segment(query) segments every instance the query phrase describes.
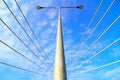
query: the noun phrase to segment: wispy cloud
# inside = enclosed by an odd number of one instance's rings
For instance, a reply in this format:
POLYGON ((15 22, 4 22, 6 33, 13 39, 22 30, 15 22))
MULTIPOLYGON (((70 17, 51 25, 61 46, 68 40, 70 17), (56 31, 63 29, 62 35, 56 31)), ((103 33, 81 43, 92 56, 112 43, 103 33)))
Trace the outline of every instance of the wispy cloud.
POLYGON ((109 55, 112 57, 117 58, 119 58, 120 57, 120 53, 118 52, 120 52, 120 48, 118 47, 114 48, 113 49, 109 55))
POLYGON ((115 68, 112 70, 107 71, 104 73, 104 77, 109 77, 114 76, 114 78, 116 74, 116 76, 120 74, 120 68, 115 68))
POLYGON ((49 12, 45 13, 49 19, 51 19, 55 18, 55 17, 57 14, 53 8, 52 10, 48 10, 48 11, 49 12))
MULTIPOLYGON (((37 71, 39 71, 46 74, 46 76, 42 75, 32 75, 31 80, 43 80, 41 79, 48 80, 53 80, 53 74, 51 74, 50 71, 53 73, 53 68, 55 49, 56 40, 57 20, 57 10, 52 9, 50 10, 41 10, 41 12, 40 13, 35 10, 37 4, 38 5, 45 6, 49 6, 53 4, 55 2, 52 0, 43 0, 27 1, 17 0, 21 7, 30 24, 38 37, 42 46, 44 49, 46 53, 44 54, 48 57, 49 61, 48 59, 49 65, 48 63, 49 68, 47 70, 43 70, 46 69, 47 62, 45 61, 41 55, 34 46, 29 39, 25 34, 13 17, 5 6, 1 0, 0 3, 0 16, 15 32, 38 56, 39 54, 40 59, 43 60, 43 63, 42 63, 37 59, 31 53, 15 36, 0 22, 0 39, 4 41, 8 44, 13 47, 17 50, 22 53, 29 58, 34 61, 41 66, 41 69, 37 68, 37 67, 20 56, 13 51, 8 48, 0 43, 0 60, 9 63, 22 67, 37 71), (47 73, 44 72, 47 71, 47 73), (43 15, 44 13, 44 17, 43 15)), ((103 48, 105 46, 106 46, 109 41, 107 40, 106 42, 106 40, 98 42, 89 52, 84 55, 86 56, 81 57, 86 51, 85 49, 90 45, 86 44, 84 48, 84 49, 80 50, 78 46, 77 50, 75 51, 80 52, 75 54, 74 49, 76 49, 76 48, 73 47, 76 46, 76 38, 74 34, 74 31, 68 27, 63 27, 64 44, 65 50, 67 70, 68 72, 68 80, 92 80, 91 76, 94 74, 88 73, 87 75, 85 74, 80 75, 79 73, 88 69, 94 68, 96 67, 95 63, 94 65, 92 65, 93 61, 92 61, 87 64, 83 65, 81 65, 81 63, 96 52, 103 48), (75 59, 76 57, 76 59, 72 64, 72 66, 70 66, 73 59, 75 59)), ((39 48, 42 53, 42 50, 38 44, 28 26, 24 20, 21 16, 22 16, 18 10, 18 9, 14 1, 15 0, 10 0, 8 1, 6 0, 12 10, 15 14, 18 19, 30 36, 35 42, 35 43, 39 48)), ((104 69, 100 74, 100 72, 97 74, 95 75, 104 74, 104 77, 109 77, 115 74, 119 74, 119 68, 113 70, 105 72, 104 69)), ((115 57, 119 56, 119 48, 114 48, 110 54, 110 56, 115 57)), ((63 24, 68 21, 67 20, 69 17, 66 18, 66 15, 68 15, 67 9, 66 12, 63 10, 62 14, 64 13, 66 13, 62 16, 63 24)), ((90 27, 87 32, 86 31, 85 36, 89 34, 91 34, 90 33, 92 29, 90 27)), ((67 2, 63 1, 59 3, 62 3, 69 6, 70 2, 66 3, 67 2)), ((80 25, 82 29, 86 27, 85 24, 80 24, 80 25)), ((112 76, 111 80, 116 80, 119 78, 113 78, 112 76)), ((78 33, 75 34, 81 35, 84 34, 80 32, 78 33)), ((73 1, 72 5, 76 4, 77 3, 73 1)), ((98 61, 98 59, 101 61, 103 61, 99 58, 95 59, 98 61)), ((18 72, 21 73, 22 73, 22 71, 18 72)))
MULTIPOLYGON (((46 64, 40 63, 40 61, 33 56, 30 51, 28 51, 18 39, 6 28, 1 24, 0 23, 1 27, 0 29, 2 32, 0 34, 1 35, 0 38, 1 39, 11 46, 13 47, 22 53, 26 56, 40 65, 41 65, 41 69, 39 69, 35 66, 33 66, 33 64, 29 62, 5 46, 1 45, 0 46, 1 56, 0 54, 1 60, 5 60, 8 63, 14 64, 14 65, 23 67, 27 69, 27 68, 33 70, 37 71, 40 70, 42 74, 43 73, 46 72, 42 69, 46 67, 46 64), (18 58, 19 56, 19 60, 18 58), (5 36, 2 36, 3 35, 5 36), (27 64, 24 64, 25 63, 27 64)), ((41 35, 40 40, 42 40, 42 45, 45 50, 45 52, 48 53, 44 55, 49 55, 50 58, 54 56, 50 54, 51 51, 53 55, 54 53, 53 48, 55 48, 55 44, 53 45, 54 44, 49 44, 50 41, 54 42, 54 38, 56 34, 56 33, 54 29, 54 28, 49 29, 49 27, 43 27, 49 24, 47 23, 49 22, 44 21, 43 22, 39 22, 37 25, 40 27, 36 27, 35 30, 38 35, 41 35), (46 39, 46 43, 43 43, 45 41, 46 39)), ((12 22, 9 15, 11 15, 12 19, 15 20, 12 16, 8 10, 8 9, 5 8, 5 5, 4 8, 0 8, 1 14, 1 16, 6 23, 8 23, 8 24, 13 30, 14 31, 16 32, 18 36, 20 36, 21 39, 25 41, 25 42, 29 47, 30 45, 33 51, 34 49, 34 52, 37 52, 35 48, 33 46, 28 38, 25 34, 21 29, 19 25, 18 25, 16 21, 12 22), (18 28, 14 27, 17 25, 18 28)), ((21 7, 25 15, 27 15, 30 10, 31 10, 30 8, 30 4, 25 4, 27 3, 23 4, 22 3, 21 7)), ((23 18, 21 18, 21 14, 15 11, 19 10, 16 7, 15 3, 13 3, 11 4, 15 6, 12 6, 11 8, 15 13, 17 17, 20 20, 18 21, 23 21, 23 18)), ((52 11, 50 11, 50 14, 45 14, 47 15, 49 19, 53 19, 56 15, 57 14, 52 11)), ((54 27, 57 25, 53 22, 55 21, 52 21, 50 26, 53 27, 54 27)), ((36 79, 36 80, 40 79, 40 77, 39 76, 35 76, 33 79, 37 78, 36 79)), ((28 33, 29 34, 31 34, 32 33, 28 30, 30 29, 26 29, 28 33)), ((47 78, 52 76, 50 74, 46 74, 47 76, 47 78)), ((54 62, 49 60, 49 62, 53 64, 53 63, 54 62)), ((42 78, 43 80, 43 75, 41 75, 41 80, 42 78)), ((33 37, 33 35, 31 35, 29 36, 33 37)), ((26 24, 23 26, 27 26, 26 24)), ((52 66, 54 65, 50 66, 50 67, 54 67, 52 66)), ((51 78, 48 80, 52 80, 51 78)), ((9 3, 8 1, 7 3, 9 3)), ((30 79, 32 80, 32 78, 30 79)), ((19 2, 20 4, 20 1, 19 2)), ((23 25, 23 22, 22 23, 23 25)), ((37 45, 37 42, 36 43, 37 45)))

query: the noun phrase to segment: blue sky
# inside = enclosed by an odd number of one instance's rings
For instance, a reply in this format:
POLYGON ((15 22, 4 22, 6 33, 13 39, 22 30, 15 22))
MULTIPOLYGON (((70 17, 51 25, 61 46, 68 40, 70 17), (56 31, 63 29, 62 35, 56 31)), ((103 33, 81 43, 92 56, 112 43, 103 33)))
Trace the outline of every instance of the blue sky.
POLYGON ((47 56, 48 60, 49 61, 45 61, 45 59, 41 56, 42 50, 38 44, 36 39, 30 30, 27 24, 21 14, 14 0, 5 0, 8 5, 27 32, 34 41, 41 53, 39 53, 30 40, 26 35, 15 19, 5 5, 2 0, 0 0, 0 18, 7 23, 12 30, 37 54, 42 61, 41 63, 22 43, 8 30, 8 29, 0 20, 0 39, 29 58, 35 62, 40 65, 41 68, 40 68, 28 61, 24 58, 17 54, 6 46, 1 43, 0 44, 0 62, 4 62, 10 64, 27 69, 42 73, 41 75, 37 75, 29 72, 27 72, 0 64, 0 80, 53 80, 54 57, 55 51, 56 42, 57 20, 58 16, 57 13, 57 9, 48 9, 36 10, 36 6, 38 5, 45 6, 77 6, 83 3, 84 7, 82 10, 78 9, 62 9, 61 11, 63 34, 65 52, 66 62, 67 72, 67 76, 68 80, 120 80, 120 76, 119 78, 120 72, 120 63, 118 63, 98 69, 87 72, 84 71, 90 70, 95 68, 115 61, 120 60, 120 41, 117 42, 107 49, 106 49, 102 52, 93 58, 86 62, 84 62, 92 56, 98 53, 111 43, 120 38, 120 32, 119 28, 120 22, 120 18, 118 18, 120 15, 120 0, 68 0, 70 1, 64 0, 33 0, 35 1, 27 0, 17 0, 17 1, 26 17, 32 28, 35 33, 39 39, 40 42, 45 52, 45 56, 47 56), (92 17, 97 9, 99 5, 102 1, 104 1, 103 2, 100 8, 93 21, 89 27, 87 32, 84 32, 89 23, 92 17), (111 25, 111 28, 98 40, 92 48, 91 47, 89 51, 86 50, 90 47, 89 46, 111 25), (104 18, 103 19, 99 24, 92 35, 89 39, 83 47, 84 42, 88 37, 91 33, 94 28, 98 23, 102 17, 104 18), (105 13, 108 8, 113 1, 115 1, 114 3, 108 11, 109 12, 103 17, 105 13), (85 34, 81 41, 81 42, 80 46, 77 46, 80 39, 83 34, 84 33, 85 34), (114 22, 113 26, 110 24, 114 22))

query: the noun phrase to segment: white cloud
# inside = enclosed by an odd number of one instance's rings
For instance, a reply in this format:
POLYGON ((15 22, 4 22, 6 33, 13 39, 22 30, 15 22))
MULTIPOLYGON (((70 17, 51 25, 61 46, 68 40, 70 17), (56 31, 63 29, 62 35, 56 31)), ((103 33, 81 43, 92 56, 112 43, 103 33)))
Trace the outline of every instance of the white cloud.
MULTIPOLYGON (((88 29, 85 33, 86 28, 82 33, 78 33, 81 35, 85 35, 83 36, 88 35, 91 33, 92 29, 88 28, 88 29)), ((84 25, 82 24, 81 24, 82 26, 84 25)))
POLYGON ((107 71, 104 73, 104 77, 110 77, 114 76, 114 78, 116 74, 116 76, 119 75, 120 75, 120 68, 118 67, 119 68, 115 68, 111 70, 107 71))
MULTIPOLYGON (((39 68, 36 68, 36 66, 33 66, 33 64, 26 60, 23 59, 25 58, 23 58, 10 49, 5 46, 1 45, 0 46, 1 55, 0 56, 1 60, 4 60, 8 63, 15 64, 13 65, 21 66, 26 68, 30 68, 34 70, 39 68)), ((14 36, 13 35, 7 28, 3 28, 5 27, 1 24, 0 25, 2 25, 0 29, 2 32, 0 32, 0 40, 1 38, 4 42, 13 47, 19 51, 23 53, 23 55, 27 56, 28 57, 34 61, 37 62, 39 62, 31 53, 27 51, 25 47, 22 45, 21 46, 21 42, 14 36)), ((7 11, 9 10, 5 9, 0 8, 0 11, 4 12, 4 10, 5 10, 5 14, 2 15, 4 16, 1 16, 6 23, 11 26, 12 26, 11 28, 14 30, 16 30, 19 36, 23 37, 25 42, 30 43, 26 40, 29 40, 23 35, 26 35, 22 33, 20 28, 17 28, 16 24, 17 25, 13 18, 14 17, 10 18, 12 16, 8 16, 11 15, 7 12, 6 11, 7 11), (14 25, 16 27, 13 27, 14 25)), ((14 7, 12 7, 12 9, 17 9, 14 7)), ((24 11, 27 11, 28 8, 24 8, 27 9, 24 11)), ((30 33, 32 32, 28 32, 28 34, 30 33)), ((20 15, 17 16, 20 17, 20 15)), ((26 13, 28 12, 24 12, 26 13)), ((44 66, 45 68, 45 65, 44 66)))
POLYGON ((56 14, 57 16, 57 11, 56 13, 54 9, 50 10, 49 9, 47 13, 45 13, 49 19, 51 19, 55 18, 56 14))
POLYGON ((52 27, 56 27, 57 25, 57 20, 55 19, 56 20, 52 20, 50 24, 51 26, 52 27))
POLYGON ((113 58, 119 58, 120 56, 120 48, 118 47, 114 48, 113 49, 110 53, 109 55, 113 58))
MULTIPOLYGON (((40 40, 41 44, 43 47, 46 53, 46 54, 49 58, 49 62, 51 66, 49 66, 48 70, 53 72, 53 67, 55 48, 56 33, 57 21, 56 17, 57 15, 57 11, 53 10, 50 10, 45 13, 45 14, 48 20, 44 19, 41 20, 44 20, 39 22, 33 23, 39 27, 37 27, 31 23, 33 29, 37 35, 40 40)), ((67 67, 68 72, 69 71, 77 69, 80 69, 80 71, 84 71, 95 67, 94 65, 83 66, 79 64, 78 63, 80 63, 84 62, 80 59, 81 54, 84 54, 85 52, 85 50, 77 50, 80 54, 74 54, 74 52, 73 47, 70 46, 74 44, 74 40, 72 36, 71 35, 73 32, 74 31, 67 28, 65 30, 65 27, 63 33, 64 31, 65 39, 64 37, 65 42, 66 56, 68 69, 67 67), (69 62, 71 61, 75 58, 78 58, 73 63, 72 62, 73 66, 68 66, 72 63, 69 62), (79 68, 83 67, 82 70, 79 68), (77 63, 77 60, 79 62, 77 63)), ((15 53, 8 48, 2 45, 0 45, 0 51, 2 52, 0 56, 1 61, 2 59, 7 61, 7 59, 9 63, 14 63, 12 64, 16 65, 30 69, 37 71, 40 70, 42 74, 43 73, 45 72, 43 69, 39 69, 31 63, 26 60, 15 53)), ((29 50, 23 46, 21 42, 14 37, 9 30, 0 28, 0 39, 4 40, 4 41, 18 50, 31 59, 37 63, 41 65, 42 68, 46 68, 46 64, 40 63, 40 61, 33 56, 29 50)), ((30 41, 25 35, 21 29, 15 21, 10 15, 9 11, 1 4, 0 13, 0 15, 4 15, 2 17, 8 24, 12 26, 11 28, 14 29, 14 30, 25 42, 35 53, 39 53, 38 52, 30 41)), ((28 14, 34 9, 30 8, 33 7, 37 6, 34 4, 39 4, 45 6, 51 5, 53 1, 54 0, 35 0, 35 2, 31 1, 27 3, 27 1, 22 3, 22 0, 17 1, 22 4, 21 5, 21 7, 25 15, 25 16, 29 16, 28 14)), ((90 76, 85 77, 83 76, 79 76, 79 72, 78 71, 77 76, 75 72, 74 74, 70 73, 70 75, 74 75, 72 76, 67 75, 70 77, 68 80, 89 80, 90 76)), ((21 21, 23 20, 17 8, 16 9, 16 4, 11 0, 12 5, 11 7, 13 11, 14 9, 16 16, 17 14, 17 18, 21 21)), ((93 52, 90 51, 91 54, 88 55, 92 55, 95 49, 96 50, 102 48, 104 43, 98 43, 92 48, 93 52)), ((36 75, 31 77, 31 80, 42 80, 44 76, 40 75, 41 76, 36 75)), ((107 72, 106 72, 105 76, 111 76, 110 74, 114 75, 113 73, 117 72, 118 74, 117 70, 113 70, 115 71, 107 72)), ((46 74, 46 79, 48 76, 49 80, 54 80, 52 79, 53 73, 52 76, 50 74, 46 74)), ((33 40, 35 40, 30 30, 27 29, 28 35, 29 33, 33 40)), ((89 30, 85 33, 85 35, 90 33, 91 31, 91 29, 87 29, 89 30)), ((113 49, 113 52, 119 51, 119 49, 113 49)), ((86 26, 83 24, 79 24, 83 27, 86 26)), ((113 55, 115 56, 119 55, 117 53, 113 55)), ((23 21, 23 25, 25 26, 27 26, 26 24, 24 25, 24 21, 23 21)), ((112 78, 112 80, 114 80, 117 78, 112 78)), ((43 59, 41 56, 39 57, 42 59, 43 59)), ((37 41, 34 42, 37 44, 37 41)), ((63 19, 64 20, 65 20, 64 16, 63 19)), ((82 34, 81 32, 80 34, 82 34)), ((86 46, 88 46, 87 44, 86 46)))
POLYGON ((0 15, 4 15, 9 13, 9 11, 7 10, 0 9, 0 15))
POLYGON ((45 6, 51 5, 53 1, 54 0, 36 0, 34 1, 40 5, 45 6))
MULTIPOLYGON (((1 58, 0 60, 2 61, 6 61, 8 63, 21 67, 28 69, 34 70, 36 71, 40 70, 42 74, 43 73, 46 72, 42 69, 43 68, 47 67, 46 66, 46 64, 41 64, 39 60, 35 58, 27 48, 25 48, 19 40, 6 28, 1 28, 4 27, 1 23, 0 25, 2 25, 0 29, 0 31, 3 31, 1 32, 0 33, 0 39, 1 39, 7 43, 11 46, 15 48, 15 49, 19 51, 23 54, 28 57, 32 60, 37 63, 42 67, 41 69, 37 69, 39 68, 30 62, 26 60, 16 53, 10 49, 5 46, 1 45, 1 42, 0 45, 0 49, 1 53, 0 58, 1 58)), ((30 41, 25 35, 25 34, 18 25, 14 18, 13 17, 7 9, 0 8, 0 11, 3 16, 1 16, 6 23, 11 26, 11 27, 19 36, 19 37, 23 39, 26 44, 28 44, 29 47, 32 47, 31 49, 35 52, 38 52, 33 47, 33 45, 31 45, 30 41)), ((49 43, 48 45, 49 41, 53 41, 54 37, 53 39, 54 34, 56 34, 55 30, 51 28, 51 30, 48 26, 47 29, 45 28, 47 30, 41 31, 43 33, 42 37, 41 37, 44 42, 46 39, 46 44, 47 44, 48 44, 45 50, 48 53, 46 54, 50 54, 55 46, 56 45, 50 44, 49 43)), ((17 17, 20 21, 24 20, 21 18, 20 12, 19 14, 16 7, 16 3, 15 5, 13 0, 11 3, 12 5, 11 9, 15 11, 14 12, 17 16, 17 17)), ((21 4, 21 7, 25 15, 27 15, 27 14, 30 9, 30 5, 25 3, 26 4, 21 4)), ((48 22, 47 23, 45 19, 42 23, 38 23, 39 27, 40 26, 45 26, 49 23, 48 22)), ((53 14, 51 10, 50 13, 52 14, 47 16, 50 18, 54 18, 56 15, 54 12, 53 14)), ((41 78, 38 76, 34 77, 36 78, 32 78, 38 80, 41 78)), ((54 22, 51 22, 52 27, 56 25, 54 22)), ((50 74, 46 74, 47 78, 52 76, 50 74)), ((27 29, 28 34, 30 34, 32 33, 28 30, 27 29)), ((52 57, 54 53, 51 53, 53 54, 49 56, 51 58, 52 57)), ((52 68, 53 66, 48 67, 52 70, 52 68)), ((53 61, 49 61, 50 63, 52 62, 53 64, 53 61)), ((12 69, 15 71, 16 71, 16 69, 12 69)), ((48 79, 51 80, 52 80, 52 78, 48 79)), ((20 73, 23 71, 18 72, 20 73)), ((23 25, 26 26, 26 25, 27 24, 23 25)), ((41 29, 41 28, 41 27, 38 28, 41 29)), ((33 35, 30 36, 33 37, 33 35)), ((45 46, 42 47, 45 47, 46 46, 45 44, 45 46)), ((45 1, 47 2, 49 1, 45 1)), ((46 3, 48 4, 50 3, 46 3)), ((44 28, 44 27, 42 28, 42 29, 44 28)), ((37 31, 39 31, 38 29, 37 31)), ((43 79, 42 77, 41 79, 43 79)))
POLYGON ((48 23, 47 21, 40 21, 42 22, 38 22, 37 25, 39 27, 36 27, 36 31, 41 32, 45 27, 48 23))
POLYGON ((24 13, 25 16, 27 16, 27 13, 30 12, 28 11, 32 9, 30 7, 32 6, 29 6, 33 4, 25 3, 21 5, 21 8, 24 13))

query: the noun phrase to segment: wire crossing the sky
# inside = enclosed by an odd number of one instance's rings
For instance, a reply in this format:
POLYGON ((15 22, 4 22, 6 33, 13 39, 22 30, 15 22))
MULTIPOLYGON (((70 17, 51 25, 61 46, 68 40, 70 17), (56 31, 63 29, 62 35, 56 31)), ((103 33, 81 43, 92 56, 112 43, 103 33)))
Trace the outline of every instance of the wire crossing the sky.
POLYGON ((29 61, 40 68, 42 68, 40 66, 33 61, 27 57, 25 56, 21 53, 12 47, 8 45, 4 42, 1 40, 0 41, 1 43, 8 47, 12 50, 17 53, 23 57, 27 60, 29 61))
POLYGON ((40 73, 26 69, 19 67, 9 64, 5 63, 0 61, 0 65, 1 64, 12 67, 18 69, 32 73, 39 75, 42 74, 40 73))
POLYGON ((80 56, 80 58, 84 56, 96 43, 97 42, 107 33, 110 29, 120 18, 120 16, 116 18, 107 28, 103 33, 102 31, 102 34, 89 46, 85 52, 85 53, 80 56))
MULTIPOLYGON (((95 26, 92 31, 89 35, 88 37, 83 43, 80 47, 80 51, 82 48, 83 47, 84 47, 87 42, 92 36, 97 27, 98 27, 103 20, 104 18, 107 14, 115 2, 117 0, 113 0, 109 7, 108 7, 106 11, 98 22, 95 26)), ((74 62, 76 59, 76 58, 72 61, 74 62)), ((74 55, 77 56, 77 53, 74 55)), ((78 53, 79 53, 79 52, 78 51, 78 53)))
MULTIPOLYGON (((87 25, 85 30, 80 37, 77 44, 74 49, 73 54, 75 54, 73 59, 71 63, 67 62, 67 67, 70 66, 72 72, 74 75, 73 67, 74 69, 74 70, 78 69, 78 70, 82 67, 84 67, 84 69, 74 74, 76 75, 76 74, 80 75, 86 73, 96 70, 112 65, 119 63, 120 63, 120 62, 119 58, 117 61, 112 62, 102 65, 96 66, 93 68, 85 69, 89 67, 90 66, 85 67, 88 62, 92 61, 92 59, 97 58, 101 55, 98 54, 104 54, 105 50, 109 49, 112 46, 119 42, 120 42, 120 37, 117 37, 120 35, 114 36, 118 38, 116 39, 105 46, 101 49, 97 51, 93 52, 96 53, 87 58, 79 64, 79 62, 74 64, 79 66, 75 67, 72 66, 74 66, 73 62, 77 62, 78 59, 81 60, 84 58, 80 59, 83 56, 93 48, 98 41, 100 41, 101 38, 104 37, 107 32, 111 30, 112 26, 113 28, 116 22, 117 23, 119 19, 120 21, 120 16, 115 17, 115 19, 109 24, 106 27, 92 43, 90 43, 90 46, 86 47, 85 53, 84 51, 83 53, 85 54, 78 54, 86 44, 92 37, 92 36, 95 32, 95 31, 100 25, 107 16, 110 11, 110 10, 117 0, 111 0, 111 2, 108 6, 104 7, 107 8, 101 17, 99 14, 100 18, 96 23, 93 27, 93 28, 90 33, 87 37, 86 39, 83 39, 87 36, 85 35, 89 29, 90 26, 92 26, 92 24, 95 19, 95 18, 103 4, 103 2, 106 0, 99 0, 102 2, 98 3, 97 8, 91 18, 88 24, 87 25), (77 49, 81 48, 80 49, 80 50, 77 49)), ((28 68, 28 69, 23 68, 17 65, 16 66, 14 65, 3 62, 0 61, 0 64, 10 67, 11 67, 25 71, 36 74, 41 75, 45 75, 45 79, 46 77, 48 72, 51 72, 50 70, 51 66, 50 65, 51 62, 47 61, 49 60, 49 56, 47 56, 47 54, 44 48, 44 46, 42 46, 38 36, 34 31, 34 30, 29 22, 29 18, 28 20, 26 15, 25 17, 24 11, 22 11, 22 7, 23 5, 19 5, 19 1, 18 3, 17 0, 13 0, 15 1, 15 8, 17 7, 19 12, 21 15, 21 16, 19 15, 20 18, 22 18, 22 20, 25 20, 26 25, 22 24, 21 23, 20 21, 14 13, 14 12, 11 8, 6 2, 7 1, 3 0, 4 3, 9 11, 15 19, 20 27, 21 27, 25 34, 25 37, 27 34, 27 39, 29 39, 29 40, 35 48, 35 50, 37 50, 38 53, 41 53, 41 55, 37 55, 36 53, 30 46, 26 44, 19 34, 18 34, 10 27, 13 25, 9 24, 8 24, 3 20, 0 18, 1 21, 8 30, 13 33, 14 37, 15 37, 22 43, 22 47, 24 44, 24 47, 28 49, 40 62, 46 64, 44 65, 40 65, 34 61, 34 59, 29 58, 29 56, 23 54, 24 50, 23 52, 18 50, 14 47, 13 46, 6 43, 2 40, 0 38, 0 43, 11 49, 13 51, 24 58, 27 59, 28 62, 31 62, 31 66, 39 67, 40 71, 38 73, 38 71, 33 69, 33 70, 28 68), (32 31, 32 36, 30 36, 30 35, 26 29, 25 26, 28 26, 30 31, 31 33, 32 31), (47 72, 45 73, 42 72, 42 71, 43 67, 47 72), (34 37, 35 39, 31 38, 34 37), (8 25, 12 25, 10 26, 8 25), (44 67, 45 65, 45 69, 44 67)), ((44 7, 47 8, 53 8, 51 7, 44 7)), ((68 60, 70 56, 71 58, 71 55, 68 56, 68 60)), ((116 15, 118 15, 118 13, 113 16, 114 17, 116 15)), ((68 51, 69 50, 70 47, 68 47, 68 51)), ((43 78, 44 80, 44 77, 41 77, 41 79, 43 78)), ((108 36, 104 38, 106 39, 108 36)), ((118 23, 117 27, 119 25, 118 23)), ((50 73, 51 76, 52 73, 50 73)), ((40 7, 42 6, 37 6, 40 7)), ((70 8, 72 7, 67 7, 70 8)), ((113 15, 112 12, 111 14, 113 15)), ((23 4, 25 5, 27 4, 23 4)), ((60 8, 62 8, 61 6, 60 8)), ((117 49, 116 47, 115 49, 117 49)), ((6 18, 6 15, 5 16, 6 18)), ((116 28, 115 29, 116 31, 116 28)), ((50 55, 51 57, 51 54, 50 55)))
MULTIPOLYGON (((4 0, 3 1, 4 3, 13 16, 16 20, 22 29, 30 40, 33 44, 37 50, 37 51, 41 53, 39 49, 32 39, 26 31, 22 25, 16 17, 12 11, 4 0)), ((47 61, 44 56, 44 55, 41 54, 42 57, 47 61)), ((49 63, 48 62, 48 64, 49 64, 49 63)))
POLYGON ((118 60, 113 62, 112 62, 98 67, 84 71, 82 71, 79 73, 76 74, 81 74, 89 72, 100 69, 105 67, 119 63, 120 63, 120 60, 118 60))
MULTIPOLYGON (((78 46, 80 46, 80 44, 85 35, 85 34, 89 29, 90 26, 94 20, 94 19, 98 12, 104 1, 105 0, 102 0, 94 14, 91 19, 89 23, 86 28, 85 33, 84 31, 77 45, 78 46)), ((76 51, 75 53, 77 53, 76 51)))
POLYGON ((106 16, 108 12, 111 8, 115 2, 117 0, 113 0, 112 2, 106 11, 98 22, 95 26, 92 31, 89 35, 88 37, 80 47, 80 50, 84 45, 85 47, 85 45, 87 42, 92 36, 94 32, 103 20, 105 16, 106 16))
POLYGON ((81 63, 81 65, 82 65, 88 62, 92 59, 94 58, 107 49, 115 44, 120 41, 120 38, 119 38, 113 42, 98 52, 86 60, 81 63))
MULTIPOLYGON (((91 19, 89 23, 86 28, 86 29, 82 35, 79 41, 76 46, 76 48, 79 47, 81 42, 84 37, 85 34, 88 30, 90 26, 94 20, 95 17, 100 9, 100 8, 102 5, 104 1, 105 0, 102 0, 99 5, 97 9, 91 19)), ((78 55, 75 54, 80 53, 76 50, 74 51, 75 55, 77 55, 75 57, 78 55)), ((72 63, 77 60, 74 60, 77 58, 73 59, 72 63)), ((72 65, 71 66, 72 68, 72 65)))
POLYGON ((92 44, 88 47, 84 54, 80 56, 80 58, 86 54, 98 41, 107 33, 110 29, 120 18, 120 16, 116 18, 109 26, 110 27, 106 27, 108 28, 103 32, 102 33, 92 44))
POLYGON ((7 28, 19 39, 17 40, 20 40, 25 47, 29 50, 30 50, 31 53, 40 61, 41 61, 39 57, 29 48, 29 45, 28 47, 26 43, 25 45, 25 43, 14 31, 3 21, 0 17, 0 19, 7 28))
POLYGON ((49 59, 44 55, 46 54, 42 46, 41 45, 39 40, 37 36, 30 25, 28 21, 20 7, 18 3, 17 4, 17 0, 15 0, 15 2, 17 5, 17 6, 25 20, 28 25, 29 28, 32 32, 38 43, 41 48, 43 53, 45 54, 43 54, 45 57, 47 61, 49 59))

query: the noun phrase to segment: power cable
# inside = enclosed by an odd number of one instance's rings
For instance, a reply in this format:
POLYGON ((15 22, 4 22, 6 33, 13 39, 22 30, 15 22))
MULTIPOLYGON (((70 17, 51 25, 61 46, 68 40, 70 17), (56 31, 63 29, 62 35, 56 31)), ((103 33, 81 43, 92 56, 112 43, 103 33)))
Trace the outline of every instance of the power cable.
MULTIPOLYGON (((40 52, 41 53, 37 46, 29 35, 21 24, 12 11, 4 0, 3 1, 4 3, 8 9, 14 17, 22 29, 30 40, 36 48, 38 52, 40 52)), ((44 55, 41 56, 45 59, 44 55)))
POLYGON ((91 69, 85 70, 87 71, 82 71, 79 73, 76 74, 81 74, 89 72, 100 69, 105 67, 119 63, 120 63, 120 60, 119 60, 112 62, 98 67, 91 69))
POLYGON ((103 32, 102 33, 92 44, 88 47, 84 54, 79 57, 81 57, 85 55, 96 43, 97 42, 107 33, 110 29, 120 18, 120 16, 116 18, 109 26, 110 27, 106 27, 108 28, 103 32))
POLYGON ((0 41, 1 43, 8 47, 15 52, 23 57, 27 60, 29 61, 40 68, 42 68, 40 66, 30 59, 15 49, 7 44, 1 40, 0 41))
POLYGON ((101 53, 115 44, 120 41, 120 38, 117 39, 113 42, 98 52, 86 60, 81 63, 81 65, 82 65, 88 62, 97 56, 101 53))
MULTIPOLYGON (((45 55, 46 54, 42 46, 41 45, 39 40, 37 36, 30 25, 28 21, 20 7, 16 0, 15 1, 15 2, 17 5, 17 6, 25 20, 28 25, 29 28, 32 32, 38 43, 42 50, 44 54, 41 55, 45 55)), ((48 60, 47 56, 46 58, 45 56, 46 60, 48 60)))
POLYGON ((41 61, 39 57, 31 50, 27 44, 25 44, 25 42, 12 30, 0 17, 0 19, 5 26, 16 36, 18 40, 20 40, 25 47, 29 50, 30 50, 31 53, 40 61, 41 61))
MULTIPOLYGON (((98 22, 95 26, 92 31, 89 35, 88 37, 80 47, 80 51, 82 48, 83 47, 84 47, 87 42, 91 37, 96 29, 100 24, 104 18, 107 14, 111 7, 112 7, 116 0, 113 0, 109 7, 108 7, 106 11, 98 22)), ((72 62, 73 63, 76 59, 75 57, 72 62)), ((77 52, 75 55, 76 58, 77 54, 77 52)), ((78 51, 78 53, 79 53, 79 52, 78 51)))
POLYGON ((98 22, 93 29, 92 32, 91 32, 86 40, 87 41, 83 41, 85 42, 80 46, 80 50, 84 45, 85 47, 85 45, 87 42, 92 36, 97 27, 98 27, 103 20, 104 18, 107 14, 111 7, 112 7, 116 0, 113 0, 112 2, 106 11, 98 22))
POLYGON ((42 74, 40 73, 26 69, 19 67, 9 64, 8 64, 4 62, 1 62, 0 60, 0 64, 1 64, 11 67, 25 71, 39 75, 37 74, 42 74))
MULTIPOLYGON (((102 5, 104 1, 105 0, 102 0, 96 10, 89 23, 86 28, 86 29, 82 35, 79 41, 76 46, 76 48, 79 47, 81 42, 84 37, 85 34, 88 30, 90 26, 94 20, 95 17, 100 9, 100 8, 102 5)), ((71 68, 73 66, 73 62, 77 60, 74 58, 71 63, 71 67, 70 65, 71 68)), ((72 53, 75 53, 75 58, 77 55, 76 54, 79 52, 76 50, 72 53)))

